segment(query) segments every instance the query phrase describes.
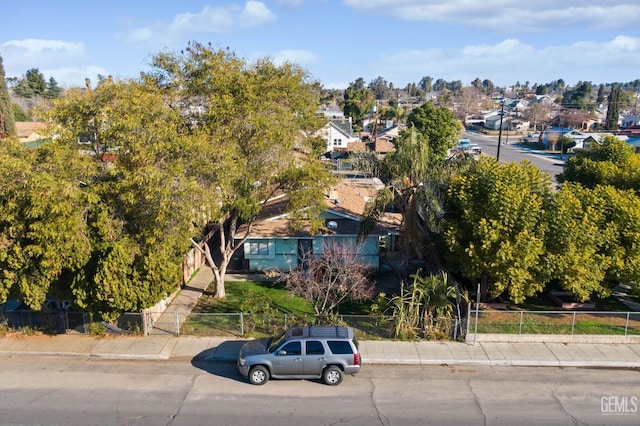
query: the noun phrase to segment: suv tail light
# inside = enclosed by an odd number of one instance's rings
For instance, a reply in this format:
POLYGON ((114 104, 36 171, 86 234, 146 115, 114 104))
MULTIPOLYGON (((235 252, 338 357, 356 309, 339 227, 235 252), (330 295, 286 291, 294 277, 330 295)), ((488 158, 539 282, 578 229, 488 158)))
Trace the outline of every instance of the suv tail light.
POLYGON ((353 364, 356 365, 360 365, 360 358, 359 353, 355 353, 353 359, 353 364))

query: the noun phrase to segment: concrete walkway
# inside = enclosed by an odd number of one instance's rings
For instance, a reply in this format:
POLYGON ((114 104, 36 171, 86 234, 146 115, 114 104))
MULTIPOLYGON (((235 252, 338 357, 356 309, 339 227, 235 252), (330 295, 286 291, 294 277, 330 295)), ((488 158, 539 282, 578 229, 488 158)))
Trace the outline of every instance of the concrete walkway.
MULTIPOLYGON (((192 311, 197 304, 199 299, 210 285, 214 282, 214 274, 210 267, 203 265, 182 289, 155 323, 151 335, 173 335, 177 328, 176 325, 177 321, 183 322, 192 311)), ((264 281, 269 279, 261 274, 226 274, 225 278, 225 282, 250 280, 251 281, 264 281)))
MULTIPOLYGON (((482 342, 474 345, 460 342, 439 342, 423 341, 413 342, 384 340, 386 341, 360 341, 360 350, 364 364, 449 365, 526 366, 571 367, 640 368, 640 344, 540 343, 516 343, 482 342)), ((135 360, 162 360, 220 362, 234 362, 245 339, 217 337, 167 336, 109 336, 102 338, 84 335, 20 336, 0 338, 0 356, 51 356, 135 360)))
MULTIPOLYGON (((218 337, 173 336, 176 314, 190 313, 213 280, 213 273, 209 267, 203 266, 180 292, 157 323, 153 336, 107 336, 102 338, 86 335, 30 336, 19 334, 0 337, 0 356, 20 356, 25 355, 142 360, 165 360, 218 361, 233 362, 246 339, 218 337)), ((503 342, 479 341, 475 344, 459 342, 437 342, 425 341, 411 342, 386 340, 360 342, 360 350, 365 364, 463 365, 583 367, 640 368, 640 342, 631 339, 623 343, 615 344, 579 341, 568 343, 534 342, 503 342)), ((235 281, 265 279, 264 276, 227 274, 227 281, 235 281)))
POLYGON ((176 327, 176 313, 188 315, 194 308, 197 304, 198 300, 213 281, 214 277, 213 270, 204 264, 185 286, 181 289, 179 293, 169 305, 156 322, 152 331, 152 335, 172 335, 176 327))

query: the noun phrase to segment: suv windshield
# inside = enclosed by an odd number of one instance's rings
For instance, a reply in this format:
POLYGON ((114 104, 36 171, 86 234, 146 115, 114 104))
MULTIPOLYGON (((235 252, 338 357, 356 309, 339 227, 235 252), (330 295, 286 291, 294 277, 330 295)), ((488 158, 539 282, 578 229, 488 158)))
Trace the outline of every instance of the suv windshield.
POLYGON ((277 336, 270 339, 268 343, 268 352, 273 353, 277 347, 281 346, 280 345, 283 341, 285 337, 285 332, 282 332, 281 334, 277 336))

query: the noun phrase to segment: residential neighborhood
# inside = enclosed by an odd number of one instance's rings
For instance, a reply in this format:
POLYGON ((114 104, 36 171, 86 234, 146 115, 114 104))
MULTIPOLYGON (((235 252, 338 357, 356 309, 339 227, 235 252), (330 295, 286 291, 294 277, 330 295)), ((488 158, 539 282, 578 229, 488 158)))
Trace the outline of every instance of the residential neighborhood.
MULTIPOLYGON (((430 220, 429 206, 412 205, 415 201, 406 191, 422 194, 430 176, 423 170, 417 175, 420 156, 416 143, 428 143, 427 165, 438 157, 451 164, 470 160, 482 163, 481 157, 487 157, 480 146, 460 137, 463 130, 485 135, 504 137, 503 143, 520 144, 551 153, 576 155, 580 149, 586 152, 612 138, 625 144, 635 151, 639 126, 633 99, 612 118, 605 98, 613 96, 614 90, 584 82, 575 87, 560 86, 557 82, 499 88, 489 84, 463 86, 438 80, 435 85, 409 90, 391 90, 392 85, 380 77, 367 87, 360 78, 352 84, 354 92, 325 90, 322 105, 311 105, 315 129, 307 135, 322 141, 310 159, 295 144, 293 160, 300 167, 300 161, 315 161, 332 176, 321 189, 322 199, 299 205, 298 194, 279 189, 277 184, 262 188, 261 180, 254 181, 255 191, 248 197, 266 196, 255 203, 256 214, 247 218, 232 210, 228 226, 208 222, 204 239, 190 237, 195 244, 185 256, 181 266, 182 286, 198 268, 210 265, 215 271, 216 293, 224 292, 225 274, 262 274, 304 267, 307 257, 321 257, 328 245, 338 243, 351 248, 357 262, 372 274, 393 273, 396 286, 420 270, 429 270, 447 261, 443 251, 453 248, 431 246, 419 240, 441 226, 439 212, 430 220), (388 175, 406 155, 410 161, 399 176, 388 175), (372 94, 377 90, 387 94, 378 100, 372 94), (318 213, 306 214, 317 201, 318 213), (566 107, 572 102, 581 107, 566 107)), ((82 147, 79 152, 94 158, 113 171, 127 155, 123 147, 85 129, 80 129, 70 140, 82 147)), ((25 147, 35 148, 63 136, 63 132, 42 122, 16 121, 18 142, 25 147)), ((175 296, 175 288, 140 310, 151 315, 142 328, 148 333, 175 296)), ((196 124, 208 108, 196 103, 183 111, 196 124)), ((94 88, 88 85, 77 92, 83 97, 118 83, 107 78, 94 88)), ((483 298, 497 306, 506 306, 497 293, 491 295, 483 289, 483 298)), ((474 288, 468 282, 455 290, 473 295, 474 288)), ((464 266, 454 264, 460 280, 465 281, 464 266)), ((593 298, 594 293, 581 293, 580 297, 593 298)), ((457 309, 461 312, 469 308, 458 303, 457 309)), ((243 198, 237 198, 238 208, 242 208, 243 198)))

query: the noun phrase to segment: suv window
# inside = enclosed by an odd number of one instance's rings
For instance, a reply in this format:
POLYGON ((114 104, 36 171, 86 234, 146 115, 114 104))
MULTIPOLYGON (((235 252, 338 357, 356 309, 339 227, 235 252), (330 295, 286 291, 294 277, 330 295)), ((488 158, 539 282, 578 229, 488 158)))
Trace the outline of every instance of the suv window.
POLYGON ((327 343, 330 349, 333 354, 352 354, 353 352, 352 348, 348 341, 334 341, 329 340, 327 343))
POLYGON ((301 343, 298 341, 294 342, 292 342, 288 343, 280 349, 286 351, 286 355, 289 356, 297 355, 301 355, 301 343))
POLYGON ((306 354, 309 355, 321 355, 325 353, 324 347, 320 341, 306 341, 306 354))

